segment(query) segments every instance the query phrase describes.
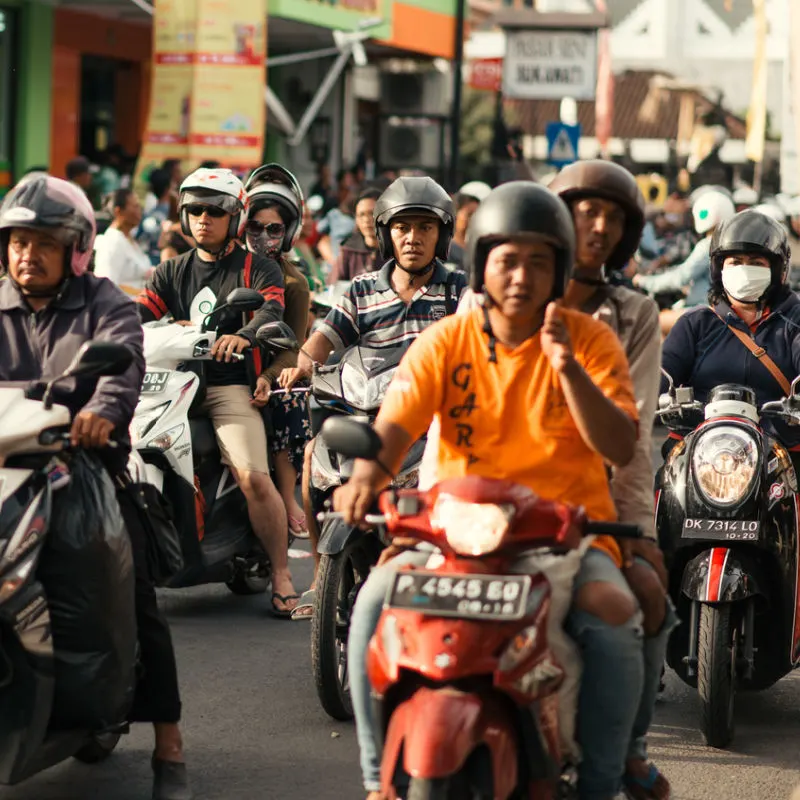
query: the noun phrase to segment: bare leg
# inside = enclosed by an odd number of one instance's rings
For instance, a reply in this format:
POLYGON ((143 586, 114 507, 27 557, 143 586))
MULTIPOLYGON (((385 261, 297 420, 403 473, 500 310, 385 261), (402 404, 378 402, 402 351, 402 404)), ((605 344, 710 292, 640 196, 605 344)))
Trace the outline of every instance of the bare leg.
MULTIPOLYGON (((234 473, 247 501, 249 515, 254 532, 264 547, 270 559, 272 572, 272 588, 275 593, 286 596, 295 593, 288 565, 288 526, 286 512, 282 499, 269 476, 263 473, 239 470, 234 473)), ((276 604, 279 609, 292 609, 297 604, 296 599, 285 603, 276 599, 276 604)))
POLYGON ((303 510, 297 502, 295 493, 297 482, 297 473, 289 457, 288 451, 280 451, 274 454, 275 476, 278 490, 282 498, 288 516, 301 520, 303 516, 303 510))
POLYGON ((154 723, 155 743, 155 757, 161 760, 182 763, 184 760, 182 737, 178 723, 154 723))
POLYGON ((304 454, 304 464, 301 484, 302 488, 302 493, 303 505, 306 517, 312 554, 315 561, 314 582, 312 582, 312 588, 314 587, 319 564, 318 546, 320 535, 319 527, 311 504, 310 487, 311 462, 315 439, 311 439, 306 446, 304 454))

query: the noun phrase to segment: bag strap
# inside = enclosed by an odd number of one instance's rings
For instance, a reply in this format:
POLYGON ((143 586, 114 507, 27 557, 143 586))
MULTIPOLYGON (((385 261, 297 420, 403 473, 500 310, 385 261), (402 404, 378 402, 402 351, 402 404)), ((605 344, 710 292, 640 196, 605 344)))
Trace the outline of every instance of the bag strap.
POLYGON ((248 251, 246 255, 244 266, 243 277, 244 288, 252 288, 251 272, 252 268, 252 253, 248 251))
POLYGON ((718 314, 715 309, 714 312, 730 331, 760 362, 770 373, 775 380, 780 385, 786 396, 791 395, 791 384, 782 371, 769 356, 764 348, 757 345, 756 342, 743 331, 731 325, 718 314))

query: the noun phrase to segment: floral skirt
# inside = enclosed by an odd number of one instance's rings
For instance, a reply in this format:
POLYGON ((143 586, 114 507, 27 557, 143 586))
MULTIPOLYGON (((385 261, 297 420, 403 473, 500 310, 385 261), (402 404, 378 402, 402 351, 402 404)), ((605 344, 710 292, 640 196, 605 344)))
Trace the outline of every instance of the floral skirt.
MULTIPOLYGON (((268 407, 271 424, 270 448, 273 453, 287 451, 291 462, 298 474, 298 482, 302 473, 305 446, 311 437, 311 427, 306 393, 287 393, 270 396, 268 407)), ((276 383, 273 388, 278 388, 276 383)))

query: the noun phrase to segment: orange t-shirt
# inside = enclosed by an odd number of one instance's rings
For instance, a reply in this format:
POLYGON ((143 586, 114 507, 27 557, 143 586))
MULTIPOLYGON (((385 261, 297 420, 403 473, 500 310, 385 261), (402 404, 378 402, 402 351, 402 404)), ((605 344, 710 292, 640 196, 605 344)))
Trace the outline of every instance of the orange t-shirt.
MULTIPOLYGON (((440 480, 472 474, 509 480, 528 487, 542 497, 584 507, 592 520, 617 520, 604 460, 584 442, 569 410, 558 377, 542 351, 538 334, 514 349, 496 344, 497 363, 489 363, 488 337, 483 331, 483 311, 477 308, 468 314, 448 317, 425 330, 409 348, 384 399, 378 419, 401 426, 414 440, 425 432, 435 416, 441 426, 436 477, 440 480)), ((608 326, 581 312, 561 308, 560 312, 569 333, 575 357, 602 392, 636 422, 637 408, 626 358, 618 338, 608 326)), ((614 539, 599 537, 596 543, 621 563, 620 551, 614 539)))

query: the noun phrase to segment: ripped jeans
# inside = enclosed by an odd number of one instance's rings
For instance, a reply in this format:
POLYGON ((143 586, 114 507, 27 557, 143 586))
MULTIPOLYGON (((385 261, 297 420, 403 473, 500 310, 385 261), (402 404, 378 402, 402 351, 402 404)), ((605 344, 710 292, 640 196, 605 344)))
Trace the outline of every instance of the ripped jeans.
MULTIPOLYGON (((660 633, 643 641, 638 613, 624 625, 613 626, 586 612, 573 608, 567 617, 565 628, 579 646, 584 664, 578 703, 577 740, 584 753, 579 768, 579 800, 610 800, 620 791, 626 759, 646 757, 646 735, 652 718, 668 636, 673 625, 674 613, 670 610, 660 633)), ((413 551, 400 555, 384 566, 374 569, 359 593, 351 620, 348 645, 348 662, 350 666, 350 686, 356 722, 364 787, 368 791, 380 790, 380 754, 370 700, 370 687, 366 672, 366 652, 382 612, 383 603, 396 571, 403 565, 425 566, 430 554, 413 551)), ((624 576, 610 557, 600 550, 590 549, 583 558, 574 584, 573 595, 587 582, 610 582, 633 598, 624 576)))

